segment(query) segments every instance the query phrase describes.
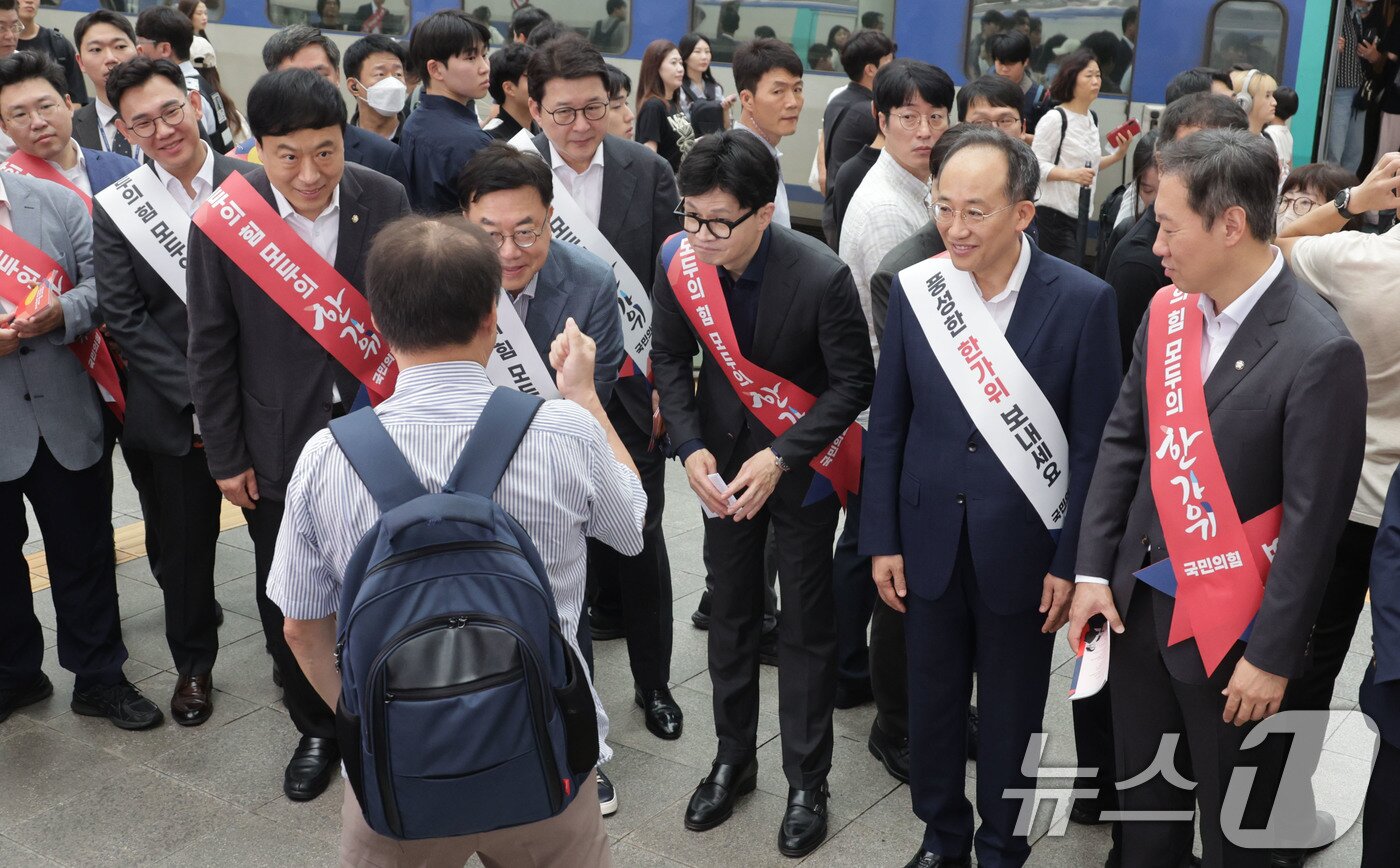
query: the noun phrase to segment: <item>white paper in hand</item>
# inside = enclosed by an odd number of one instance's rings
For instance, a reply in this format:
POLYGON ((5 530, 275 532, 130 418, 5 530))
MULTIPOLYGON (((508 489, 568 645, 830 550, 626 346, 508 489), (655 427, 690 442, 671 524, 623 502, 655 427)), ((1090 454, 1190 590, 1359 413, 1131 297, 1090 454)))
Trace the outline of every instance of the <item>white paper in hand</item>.
MULTIPOLYGON (((728 488, 728 484, 724 480, 718 472, 708 474, 708 479, 718 492, 722 493, 728 488)), ((707 518, 716 518, 720 516, 710 509, 706 503, 702 500, 702 510, 707 518)), ((733 506, 738 501, 732 494, 728 499, 728 505, 733 506)))
POLYGON ((1088 698, 1100 692, 1109 679, 1110 639, 1112 633, 1103 617, 1098 616, 1085 626, 1081 639, 1069 694, 1072 700, 1088 698))

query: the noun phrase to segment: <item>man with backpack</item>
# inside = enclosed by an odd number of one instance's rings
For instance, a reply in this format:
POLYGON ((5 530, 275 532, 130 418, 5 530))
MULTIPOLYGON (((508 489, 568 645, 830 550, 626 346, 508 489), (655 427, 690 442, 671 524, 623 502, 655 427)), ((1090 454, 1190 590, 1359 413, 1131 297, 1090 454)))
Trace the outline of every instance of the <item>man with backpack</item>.
POLYGON ((379 405, 337 420, 308 443, 287 491, 285 532, 274 561, 268 592, 286 614, 286 638, 315 688, 336 711, 348 776, 340 853, 346 864, 460 864, 478 852, 487 864, 611 865, 594 773, 608 724, 581 662, 575 638, 586 587, 585 537, 596 537, 627 555, 641 551, 645 497, 633 463, 604 410, 593 383, 594 345, 570 319, 549 353, 562 400, 547 401, 492 386, 484 367, 496 343, 496 304, 501 278, 497 252, 485 233, 457 216, 407 217, 381 231, 370 250, 366 276, 375 328, 400 366, 394 395, 379 405))
POLYGON ((1016 29, 993 36, 988 42, 988 49, 993 61, 995 74, 1011 81, 1021 88, 1023 95, 1022 115, 1026 134, 1033 135, 1038 122, 1055 104, 1046 86, 1035 81, 1029 73, 1031 46, 1029 37, 1016 29))

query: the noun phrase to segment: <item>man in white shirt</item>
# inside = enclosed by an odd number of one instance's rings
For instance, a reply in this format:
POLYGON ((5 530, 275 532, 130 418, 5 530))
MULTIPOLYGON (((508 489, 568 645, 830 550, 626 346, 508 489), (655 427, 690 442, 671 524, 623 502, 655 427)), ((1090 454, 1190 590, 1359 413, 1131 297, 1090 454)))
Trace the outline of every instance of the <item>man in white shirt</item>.
POLYGON ((129 20, 119 13, 103 8, 82 17, 75 26, 74 35, 78 45, 78 61, 84 73, 93 86, 95 100, 75 111, 73 118, 73 136, 81 146, 93 150, 111 151, 140 161, 142 157, 139 145, 128 140, 116 126, 117 109, 110 104, 105 86, 111 71, 118 64, 137 56, 135 32, 129 20))
POLYGON ((792 47, 776 39, 755 39, 740 45, 733 54, 733 73, 741 107, 741 117, 733 126, 760 138, 779 166, 779 177, 774 202, 773 223, 786 227, 791 227, 791 213, 781 164, 782 154, 778 147, 783 138, 795 132, 804 102, 803 89, 803 64, 792 47))

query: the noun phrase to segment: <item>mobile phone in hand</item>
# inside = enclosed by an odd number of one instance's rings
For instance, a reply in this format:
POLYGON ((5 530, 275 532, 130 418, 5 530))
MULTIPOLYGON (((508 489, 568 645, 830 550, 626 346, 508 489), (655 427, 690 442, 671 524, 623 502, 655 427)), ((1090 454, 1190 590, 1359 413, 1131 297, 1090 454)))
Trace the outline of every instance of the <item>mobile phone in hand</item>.
POLYGON ((1107 136, 1108 143, 1116 149, 1127 141, 1141 133, 1141 127, 1139 122, 1136 118, 1131 118, 1123 124, 1111 131, 1107 136))

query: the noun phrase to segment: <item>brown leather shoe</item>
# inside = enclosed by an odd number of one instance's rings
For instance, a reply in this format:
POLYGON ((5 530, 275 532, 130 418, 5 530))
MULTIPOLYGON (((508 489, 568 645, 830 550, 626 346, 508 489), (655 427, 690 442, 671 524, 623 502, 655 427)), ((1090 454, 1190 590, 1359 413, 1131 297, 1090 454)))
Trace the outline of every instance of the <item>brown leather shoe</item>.
POLYGON ((170 703, 172 717, 176 723, 182 726, 197 726, 208 720, 212 713, 213 705, 211 675, 206 674, 194 676, 180 676, 170 703))

